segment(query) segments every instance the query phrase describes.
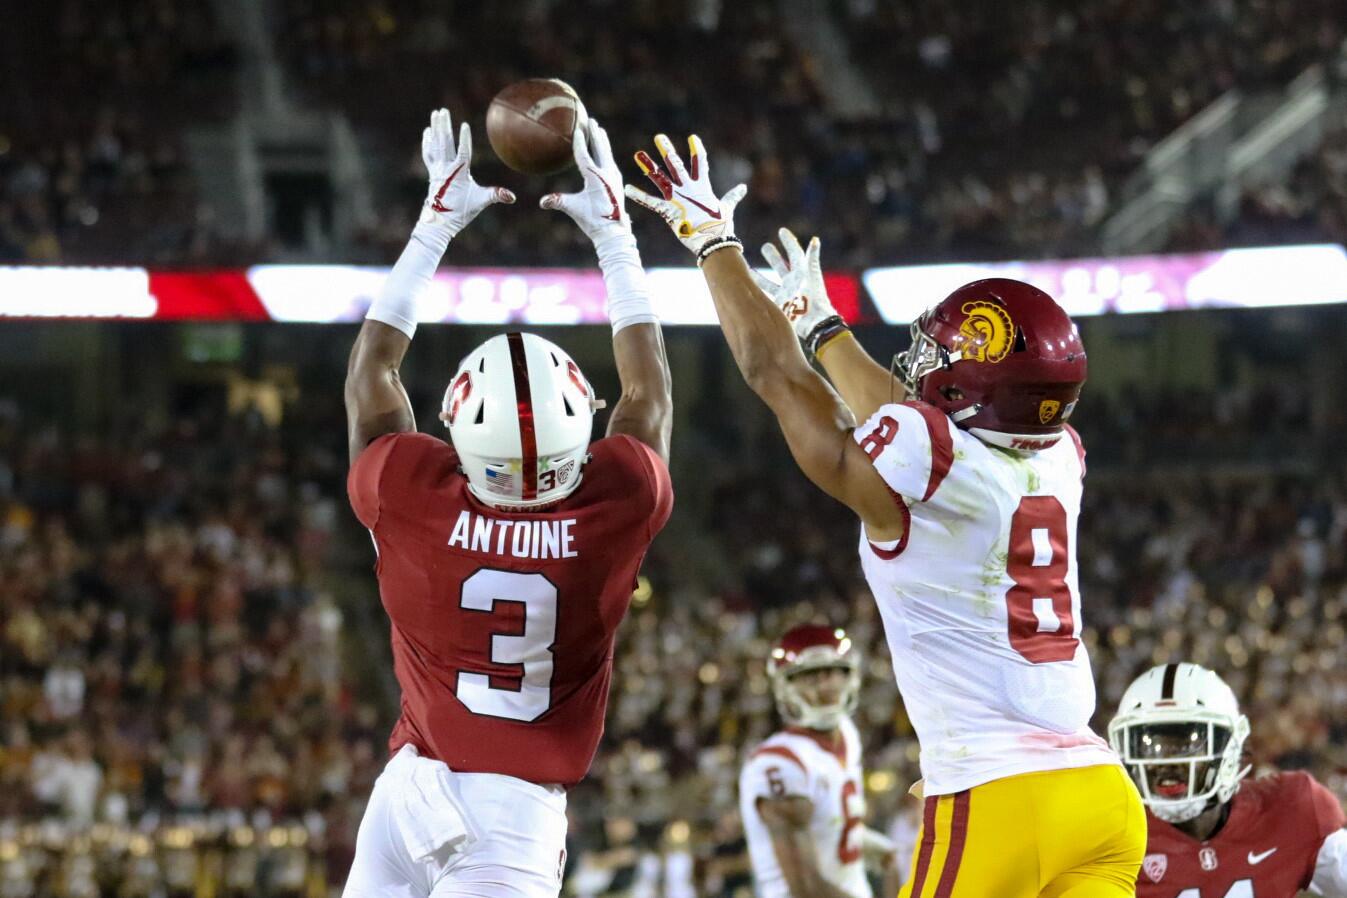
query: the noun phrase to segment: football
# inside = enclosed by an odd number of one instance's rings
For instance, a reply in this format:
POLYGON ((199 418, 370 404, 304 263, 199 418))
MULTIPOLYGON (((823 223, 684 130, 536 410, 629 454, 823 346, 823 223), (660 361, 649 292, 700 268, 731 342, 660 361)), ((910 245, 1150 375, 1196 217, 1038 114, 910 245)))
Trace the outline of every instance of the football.
POLYGON ((586 127, 587 115, 582 102, 572 87, 562 80, 538 78, 520 81, 505 87, 493 99, 487 112, 486 125, 488 139, 497 156, 510 168, 526 174, 549 174, 561 171, 573 164, 572 138, 574 129, 586 127))

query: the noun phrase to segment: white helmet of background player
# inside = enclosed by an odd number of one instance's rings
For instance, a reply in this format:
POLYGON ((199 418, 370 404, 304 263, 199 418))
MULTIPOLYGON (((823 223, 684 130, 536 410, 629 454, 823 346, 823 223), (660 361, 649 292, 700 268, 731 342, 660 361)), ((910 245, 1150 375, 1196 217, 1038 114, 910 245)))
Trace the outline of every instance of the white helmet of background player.
POLYGON ((593 388, 570 356, 550 341, 528 333, 507 333, 488 340, 465 357, 446 390, 440 416, 448 428, 471 492, 483 503, 511 510, 525 510, 552 504, 568 496, 579 486, 592 432, 593 412, 604 404, 593 399, 593 388))
POLYGON ((767 672, 772 684, 778 710, 788 724, 823 730, 834 729, 843 718, 854 711, 860 698, 860 660, 851 640, 842 629, 821 625, 801 625, 788 630, 773 646, 767 662, 767 672), (808 700, 795 680, 802 672, 838 667, 847 673, 846 683, 835 703, 819 704, 808 700))
POLYGON ((1108 726, 1109 740, 1138 786, 1144 802, 1155 816, 1172 824, 1193 819, 1209 807, 1229 801, 1248 769, 1240 766, 1244 743, 1249 733, 1249 725, 1232 690, 1216 673, 1194 663, 1157 665, 1137 678, 1125 691, 1117 714, 1108 726))

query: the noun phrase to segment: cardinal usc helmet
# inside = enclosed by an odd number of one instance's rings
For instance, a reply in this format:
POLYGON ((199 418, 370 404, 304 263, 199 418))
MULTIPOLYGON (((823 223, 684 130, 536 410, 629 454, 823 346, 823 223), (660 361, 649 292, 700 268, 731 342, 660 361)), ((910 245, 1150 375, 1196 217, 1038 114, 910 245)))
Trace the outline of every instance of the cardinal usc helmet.
POLYGON ((989 443, 1006 448, 1029 450, 1047 448, 1060 439, 1087 376, 1086 354, 1077 329, 1065 311, 1046 293, 1024 282, 1000 277, 966 283, 921 316, 911 325, 912 347, 895 358, 895 369, 909 394, 942 410, 958 425, 989 443))
POLYGON ((535 509, 562 500, 579 487, 592 433, 593 412, 604 404, 593 399, 593 388, 570 356, 550 341, 528 333, 510 333, 491 338, 464 358, 444 394, 441 417, 448 429, 472 494, 485 504, 516 511, 535 509))
POLYGON ((767 662, 767 672, 772 684, 778 710, 788 724, 817 729, 832 729, 845 717, 854 711, 859 700, 860 684, 860 658, 850 639, 842 629, 823 625, 800 625, 789 630, 774 644, 767 662), (801 673, 828 668, 838 668, 846 672, 846 682, 835 702, 824 704, 810 701, 795 680, 801 673))
POLYGON ((1140 676, 1125 690, 1117 713, 1108 726, 1109 740, 1136 783, 1144 802, 1155 816, 1172 824, 1193 819, 1213 804, 1229 802, 1249 768, 1241 768, 1242 749, 1251 729, 1232 690, 1216 673, 1193 663, 1157 665, 1140 676))

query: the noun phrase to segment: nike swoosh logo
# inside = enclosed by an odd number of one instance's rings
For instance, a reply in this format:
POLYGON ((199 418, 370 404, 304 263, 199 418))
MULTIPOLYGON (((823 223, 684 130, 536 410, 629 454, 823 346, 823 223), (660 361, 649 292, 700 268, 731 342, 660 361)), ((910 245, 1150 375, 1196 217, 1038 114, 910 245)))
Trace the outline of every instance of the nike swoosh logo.
POLYGON ((1250 865, 1257 865, 1277 851, 1277 846, 1267 851, 1257 854, 1250 852, 1248 853, 1247 860, 1250 865))
POLYGON ((612 209, 610 213, 601 216, 602 218, 616 222, 621 220, 621 210, 618 202, 613 190, 599 172, 595 168, 590 168, 591 172, 597 177, 604 188, 612 205, 612 209))
POLYGON ((714 210, 681 192, 675 191, 676 194, 703 211, 716 220, 720 220, 722 217, 719 210, 714 210))
POLYGON ((448 176, 436 194, 432 202, 431 207, 435 212, 441 213, 451 211, 451 209, 443 205, 442 200, 444 196, 454 179, 464 166, 464 163, 460 163, 448 176))

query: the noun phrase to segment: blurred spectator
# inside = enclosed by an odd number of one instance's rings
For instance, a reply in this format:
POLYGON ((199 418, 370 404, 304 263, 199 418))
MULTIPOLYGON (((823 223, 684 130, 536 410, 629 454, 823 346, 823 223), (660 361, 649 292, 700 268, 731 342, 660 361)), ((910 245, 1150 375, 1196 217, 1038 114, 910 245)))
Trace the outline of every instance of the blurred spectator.
MULTIPOLYGON (((344 112, 357 126, 378 211, 336 261, 390 261, 401 247, 425 188, 415 138, 429 109, 445 105, 478 128, 477 176, 534 195, 569 179, 531 180, 504 169, 489 150, 479 122, 494 92, 517 78, 553 74, 570 80, 625 154, 648 143, 652 133, 700 131, 714 155, 717 182, 750 184, 740 226, 752 246, 782 225, 827 236, 830 264, 844 268, 905 261, 1089 254, 1119 186, 1151 146, 1226 90, 1281 87, 1308 65, 1339 53, 1346 20, 1338 0, 1234 0, 1176 8, 1159 0, 1090 0, 1067 7, 1041 0, 1004 8, 841 0, 825 4, 877 106, 859 119, 841 119, 830 106, 825 58, 789 37, 778 0, 679 4, 595 0, 583 17, 561 2, 449 6, 417 0, 297 0, 277 6, 277 49, 290 92, 300 103, 344 112)), ((206 0, 119 0, 105 5, 59 0, 33 12, 31 26, 0 40, 6 83, 33 85, 0 98, 0 118, 16 131, 0 134, 0 261, 71 261, 215 264, 267 262, 271 248, 233 246, 220 238, 207 197, 197 196, 182 147, 188 125, 229 117, 240 104, 234 74, 238 53, 206 0)), ((502 213, 481 218, 455 245, 454 258, 480 264, 589 265, 589 250, 560 216, 502 213)), ((1261 195, 1250 202, 1250 215, 1314 220, 1316 229, 1342 233, 1342 210, 1319 213, 1298 186, 1291 196, 1261 195)), ((670 240, 649 241, 642 251, 651 262, 685 261, 670 240)), ((1323 172, 1305 171, 1312 190, 1322 189, 1323 172)), ((1267 239, 1291 239, 1283 228, 1267 239)))

